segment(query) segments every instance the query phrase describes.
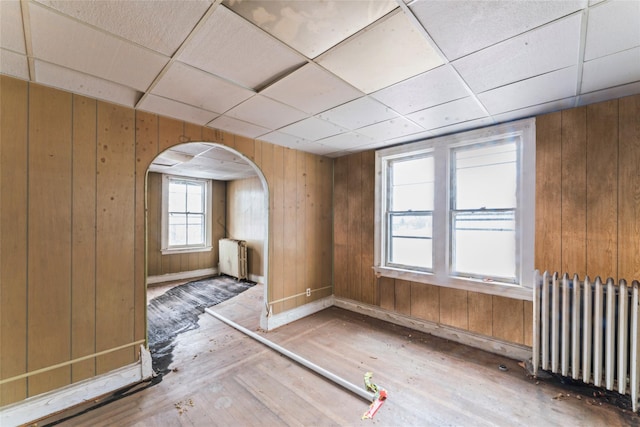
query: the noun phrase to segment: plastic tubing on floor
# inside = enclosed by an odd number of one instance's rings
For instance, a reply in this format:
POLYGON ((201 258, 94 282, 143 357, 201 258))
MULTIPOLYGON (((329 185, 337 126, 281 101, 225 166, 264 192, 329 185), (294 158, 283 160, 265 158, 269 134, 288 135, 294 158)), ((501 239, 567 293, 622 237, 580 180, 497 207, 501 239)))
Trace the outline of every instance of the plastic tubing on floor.
POLYGON ((320 375, 371 403, 375 399, 374 394, 364 389, 353 384, 302 357, 259 335, 205 307, 205 312, 261 343, 320 375))

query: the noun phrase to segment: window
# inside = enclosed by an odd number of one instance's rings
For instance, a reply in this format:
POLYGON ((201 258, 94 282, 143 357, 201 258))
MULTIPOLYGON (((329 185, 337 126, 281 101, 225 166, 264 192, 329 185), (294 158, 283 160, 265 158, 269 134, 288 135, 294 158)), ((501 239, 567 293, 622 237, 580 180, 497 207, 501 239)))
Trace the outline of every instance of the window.
POLYGON ((380 275, 489 293, 523 295, 523 286, 528 286, 533 274, 535 178, 535 121, 530 119, 484 129, 384 149, 377 152, 376 214, 380 227, 376 229, 375 270, 380 275))
POLYGON ((203 251, 211 249, 210 210, 209 206, 211 185, 209 180, 163 175, 162 246, 162 253, 203 251))

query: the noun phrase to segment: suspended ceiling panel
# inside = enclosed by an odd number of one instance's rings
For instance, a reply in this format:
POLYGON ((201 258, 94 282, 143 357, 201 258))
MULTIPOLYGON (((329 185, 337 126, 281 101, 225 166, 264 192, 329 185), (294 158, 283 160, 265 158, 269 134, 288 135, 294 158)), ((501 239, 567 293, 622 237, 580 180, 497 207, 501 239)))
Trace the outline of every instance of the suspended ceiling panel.
POLYGON ((402 114, 407 114, 440 104, 466 97, 471 95, 463 81, 449 64, 424 73, 388 87, 372 94, 371 96, 386 104, 394 110, 402 114))
POLYGON ((362 97, 322 113, 317 116, 322 119, 336 124, 348 129, 352 130, 394 118, 400 115, 383 104, 370 97, 362 97))
POLYGON ((150 112, 169 117, 171 117, 201 125, 205 125, 218 116, 217 113, 198 108, 181 102, 151 94, 148 94, 137 106, 141 110, 150 112))
POLYGON ((143 1, 61 0, 36 0, 41 3, 74 18, 145 47, 161 53, 166 56, 172 56, 210 6, 212 2, 208 0, 170 1, 143 1), (158 31, 158 23, 163 23, 162 31, 158 31))
POLYGON ((318 60, 319 64, 360 90, 365 93, 370 93, 434 68, 444 63, 444 61, 425 38, 404 14, 400 12, 378 22, 329 52, 318 60))
POLYGON ((634 0, 612 1, 600 4, 589 10, 589 24, 587 28, 586 46, 584 59, 586 61, 635 47, 640 46, 640 1, 634 0))
POLYGON ((229 7, 233 11, 298 51, 308 58, 314 58, 333 46, 364 28, 397 7, 397 3, 393 0, 339 0, 317 1, 288 1, 274 0, 270 1, 250 0, 224 0, 223 4, 229 7))
POLYGON ((307 114, 295 108, 260 95, 255 95, 227 112, 225 115, 231 117, 252 123, 274 130, 306 118, 307 114))
POLYGON ((206 20, 202 26, 197 29, 189 43, 178 57, 181 61, 249 88, 258 89, 307 62, 304 57, 253 25, 223 6, 219 6, 206 20))
POLYGON ((475 1, 419 0, 409 6, 413 12, 449 60, 454 60, 508 39, 577 11, 588 5, 586 0, 576 1, 567 0, 559 1, 532 0, 522 1, 475 1))
POLYGON ((570 16, 495 45, 453 62, 453 65, 474 92, 479 93, 501 86, 577 64, 580 42, 581 13, 577 13, 570 16))
POLYGON ((38 82, 46 85, 61 88, 71 92, 130 107, 134 107, 141 94, 135 90, 125 86, 113 82, 65 68, 42 61, 35 60, 35 75, 38 82))
POLYGON ((213 75, 176 61, 169 67, 167 71, 159 80, 151 92, 158 95, 183 102, 199 108, 218 113, 222 113, 252 96, 255 93, 248 89, 236 85, 213 75))
POLYGON ((261 92, 261 94, 310 114, 315 114, 364 95, 340 79, 317 65, 310 63, 295 71, 261 92))
POLYGON ((493 1, 391 0, 191 0, 127 0, 0 0, 0 73, 197 124, 202 124, 304 151, 336 157, 357 151, 398 144, 640 93, 640 2, 636 0, 493 1), (283 127, 299 136, 284 134, 283 127))

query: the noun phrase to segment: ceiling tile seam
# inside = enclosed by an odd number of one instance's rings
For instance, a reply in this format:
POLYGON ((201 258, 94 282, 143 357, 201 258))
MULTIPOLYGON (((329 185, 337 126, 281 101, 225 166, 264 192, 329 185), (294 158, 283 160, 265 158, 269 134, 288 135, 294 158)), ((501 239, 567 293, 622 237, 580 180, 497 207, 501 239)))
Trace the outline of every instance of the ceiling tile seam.
POLYGON ((26 56, 28 65, 29 79, 31 81, 35 81, 35 62, 33 54, 32 36, 31 31, 30 16, 28 4, 28 0, 20 0, 21 14, 23 26, 23 35, 24 39, 26 56))
POLYGON ((634 46, 614 52, 605 55, 599 56, 589 60, 583 62, 586 64, 591 63, 591 62, 612 56, 625 52, 631 51, 640 48, 640 44, 634 46))
POLYGON ((405 4, 403 0, 396 0, 405 14, 432 47, 441 57, 444 61, 443 66, 450 65, 451 69, 459 82, 481 108, 486 116, 491 116, 488 110, 459 72, 439 47, 435 41, 430 35, 428 31, 414 14, 412 10, 405 4))
POLYGON ((218 115, 219 116, 222 114, 205 108, 200 107, 181 101, 156 94, 151 94, 155 97, 164 99, 165 100, 185 106, 194 108, 199 110, 205 112, 218 115))
POLYGON ((582 14, 580 33, 580 42, 578 54, 577 63, 576 95, 574 102, 574 108, 578 106, 579 99, 578 95, 582 92, 582 82, 583 76, 584 60, 586 49, 586 42, 588 25, 589 7, 583 9, 582 14))
POLYGON ((205 23, 214 12, 219 5, 221 4, 222 0, 215 0, 209 7, 196 24, 187 36, 169 59, 168 61, 156 76, 144 92, 134 107, 137 108, 158 83, 161 79, 166 74, 173 63, 177 61, 177 56, 181 54, 194 36, 194 35, 205 23))
MULTIPOLYGON (((96 31, 104 35, 107 35, 124 43, 130 46, 134 46, 165 58, 170 58, 165 54, 117 34, 108 31, 102 28, 72 16, 66 14, 54 8, 47 6, 46 4, 35 1, 31 1, 30 3, 47 10, 57 15, 65 18, 96 31)), ((22 2, 29 2, 29 0, 19 0, 22 2)))
POLYGON ((523 82, 539 77, 543 76, 560 71, 575 67, 577 68, 579 67, 575 64, 555 69, 541 73, 528 77, 518 80, 501 85, 488 89, 477 93, 482 94, 513 85, 519 83, 523 82))
MULTIPOLYGON (((318 61, 322 61, 322 59, 332 53, 332 51, 336 50, 352 41, 356 38, 360 36, 370 30, 374 27, 390 19, 398 14, 403 12, 399 8, 395 8, 390 11, 384 15, 362 28, 353 34, 343 39, 334 45, 328 48, 324 51, 312 58, 313 62, 319 65, 318 61)), ((396 0, 401 1, 403 0, 396 0)))

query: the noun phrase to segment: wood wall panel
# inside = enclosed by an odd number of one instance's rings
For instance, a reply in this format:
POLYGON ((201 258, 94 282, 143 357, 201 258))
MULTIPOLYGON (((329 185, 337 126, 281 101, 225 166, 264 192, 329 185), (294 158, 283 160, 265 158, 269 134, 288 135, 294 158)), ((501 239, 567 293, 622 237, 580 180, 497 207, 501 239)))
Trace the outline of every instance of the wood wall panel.
POLYGON ((395 302, 394 311, 406 315, 411 315, 411 282, 403 280, 397 279, 395 281, 395 289, 394 296, 395 302))
POLYGON ((378 281, 380 307, 387 310, 394 311, 395 309, 395 279, 390 278, 386 277, 381 277, 378 281))
MULTIPOLYGON (((73 133, 72 137, 73 151, 72 176, 72 216, 73 220, 72 237, 72 280, 71 301, 72 307, 71 328, 71 357, 74 359, 95 353, 95 308, 96 218, 95 202, 96 198, 96 124, 97 102, 89 98, 73 95, 73 133)), ((95 376, 95 359, 89 359, 72 365, 72 383, 95 376)))
POLYGON ((347 174, 349 157, 346 156, 335 159, 334 176, 333 201, 333 215, 334 219, 333 226, 333 255, 334 259, 333 266, 333 275, 334 291, 335 295, 340 297, 349 298, 348 262, 345 262, 349 248, 348 239, 349 222, 348 209, 349 191, 347 174))
MULTIPOLYGON (((27 222, 28 120, 28 86, 26 82, 0 76, 0 172, 0 372, 0 380, 27 373, 27 236, 28 226, 27 222)), ((20 379, 0 385, 0 407, 27 398, 27 379, 20 379)))
POLYGON ((524 344, 524 322, 523 318, 524 312, 524 301, 515 299, 497 296, 493 296, 493 336, 499 339, 520 344, 524 344))
MULTIPOLYGON (((331 285, 332 160, 269 144, 238 138, 228 133, 93 100, 0 75, 1 138, 0 149, 0 380, 9 380, 0 387, 0 406, 137 361, 137 342, 146 336, 144 261, 145 178, 148 165, 157 153, 177 144, 201 140, 223 144, 241 151, 262 167, 270 187, 270 237, 268 300, 279 292, 279 300, 288 299, 288 308, 304 301, 289 298, 300 290, 331 285), (302 236, 324 230, 329 237, 315 238, 312 246, 303 246, 297 236, 302 236), (295 262, 306 265, 304 274, 284 286, 295 262), (77 363, 71 359, 101 351, 109 354, 77 363), (294 197, 290 200, 284 183, 292 177, 294 197), (28 374, 39 367, 49 370, 41 375, 28 374), (51 368, 53 362, 65 364, 62 368, 51 368), (120 345, 128 346, 124 350, 114 351, 120 345), (14 379, 24 373, 29 379, 14 379), (307 259, 314 252, 318 259, 307 259)), ((211 254, 197 258, 181 257, 166 263, 170 269, 212 262, 211 254)), ((220 201, 217 219, 225 219, 226 185, 214 182, 214 197, 220 201)), ((149 197, 148 223, 160 223, 149 197)), ((149 253, 149 266, 162 264, 161 258, 149 253)), ((274 313, 284 310, 284 304, 275 305, 274 313)), ((151 247, 155 231, 148 230, 151 247)), ((330 295, 331 287, 316 296, 330 295)), ((149 178, 149 190, 153 192, 153 179, 149 178)), ((217 260, 217 247, 212 253, 217 260)))
MULTIPOLYGON (((292 152, 294 157, 295 181, 295 203, 296 211, 294 215, 296 229, 304 229, 306 224, 306 219, 307 205, 306 201, 307 185, 307 177, 305 173, 305 153, 292 152)), ((306 293, 306 288, 302 287, 302 284, 307 283, 307 271, 308 267, 304 260, 306 259, 308 250, 307 241, 310 233, 307 234, 291 233, 292 239, 295 243, 296 248, 294 253, 292 269, 295 269, 295 281, 292 287, 286 291, 288 295, 295 294, 299 295, 306 293)), ((307 298, 306 294, 297 297, 295 300, 295 306, 299 306, 303 304, 307 298)))
MULTIPOLYGON (((135 278, 134 253, 135 229, 135 119, 133 110, 98 101, 97 128, 98 151, 97 182, 97 213, 96 314, 96 351, 102 351, 134 342, 135 278)), ((100 374, 134 362, 137 357, 136 348, 130 347, 98 357, 96 363, 96 372, 100 374)))
POLYGON ((468 311, 467 291, 457 289, 441 287, 439 291, 440 297, 440 322, 445 325, 467 330, 469 318, 468 311))
POLYGON ((493 336, 493 299, 491 295, 472 292, 468 292, 468 299, 469 321, 469 331, 489 336, 493 336))
MULTIPOLYGON (((69 360, 71 344, 71 226, 70 220, 72 211, 72 103, 70 94, 39 86, 31 86, 29 95, 28 228, 28 350, 28 370, 33 371, 69 360)), ((35 395, 70 383, 71 371, 69 365, 43 374, 31 376, 28 381, 29 393, 35 395)))
POLYGON ((561 272, 586 272, 586 218, 587 170, 586 107, 562 111, 562 124, 561 159, 563 167, 561 169, 561 199, 560 211, 554 215, 561 217, 561 237, 562 251, 561 272))
POLYGON ((439 298, 439 287, 431 285, 419 283, 412 283, 411 292, 411 315, 414 317, 438 323, 440 319, 439 307, 440 305, 439 298))
POLYGON ((618 233, 619 237, 618 244, 618 274, 620 278, 640 280, 640 96, 623 98, 619 100, 619 150, 618 177, 618 233))
POLYGON ((374 225, 375 211, 369 207, 374 206, 375 194, 375 151, 367 151, 362 153, 362 173, 361 171, 362 193, 361 216, 362 217, 361 236, 361 275, 362 273, 361 301, 370 304, 376 304, 375 279, 375 274, 372 267, 374 264, 374 251, 371 249, 374 245, 374 225))
POLYGON ((347 240, 349 249, 346 254, 348 262, 347 268, 348 280, 352 285, 349 288, 349 298, 360 301, 362 297, 362 254, 363 250, 362 245, 362 212, 363 208, 362 191, 362 178, 363 172, 362 167, 362 154, 359 153, 348 157, 349 166, 348 164, 347 178, 349 195, 357 194, 357 197, 349 197, 347 209, 348 221, 348 227, 347 240))
POLYGON ((562 225, 560 211, 562 204, 561 180, 562 174, 562 113, 558 112, 541 116, 536 118, 536 178, 535 237, 536 247, 534 268, 541 270, 560 271, 562 258, 560 238, 562 225))
POLYGON ((600 103, 587 106, 587 168, 589 172, 587 176, 587 274, 592 277, 600 276, 604 279, 611 277, 617 280, 617 201, 618 133, 618 100, 600 103))

